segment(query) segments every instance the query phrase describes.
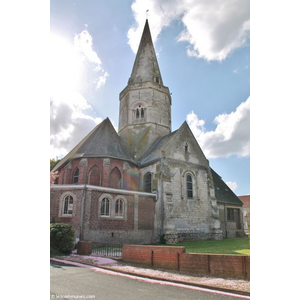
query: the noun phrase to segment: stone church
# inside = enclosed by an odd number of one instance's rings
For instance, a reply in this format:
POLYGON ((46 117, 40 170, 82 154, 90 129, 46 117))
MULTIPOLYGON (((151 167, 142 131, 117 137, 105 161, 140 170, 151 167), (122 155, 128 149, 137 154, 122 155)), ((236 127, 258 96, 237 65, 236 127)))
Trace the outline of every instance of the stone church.
MULTIPOLYGON (((205 239, 220 239, 227 237, 228 225, 225 206, 231 203, 238 210, 242 205, 239 199, 210 167, 209 163, 186 122, 176 131, 171 132, 171 109, 172 101, 169 88, 164 85, 152 40, 147 19, 130 77, 126 86, 119 95, 119 124, 117 133, 108 118, 99 124, 53 168, 52 172, 58 171, 59 176, 50 189, 50 221, 69 223, 75 228, 76 239, 100 243, 119 244, 130 243, 143 244, 158 243, 164 238, 167 243, 175 243, 180 240, 205 239), (221 205, 215 196, 221 194, 221 205), (228 191, 220 194, 220 187, 228 191), (220 215, 219 207, 225 210, 220 215), (214 181, 218 181, 218 191, 214 181)), ((234 233, 238 228, 230 226, 234 233)))

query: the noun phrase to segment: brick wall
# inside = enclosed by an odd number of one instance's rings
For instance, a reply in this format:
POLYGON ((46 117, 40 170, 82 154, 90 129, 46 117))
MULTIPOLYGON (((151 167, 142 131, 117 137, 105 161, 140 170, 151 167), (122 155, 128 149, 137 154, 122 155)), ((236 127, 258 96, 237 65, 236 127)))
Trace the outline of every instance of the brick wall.
POLYGON ((71 224, 75 231, 75 237, 77 238, 79 237, 81 217, 82 202, 83 194, 83 189, 74 189, 70 191, 63 189, 62 190, 58 189, 50 189, 50 221, 53 221, 57 223, 66 223, 71 224), (73 212, 72 217, 66 216, 62 216, 62 203, 65 196, 70 195, 73 197, 73 212))
MULTIPOLYGON (((154 234, 154 219, 155 203, 152 197, 145 197, 145 195, 140 195, 124 193, 120 190, 120 193, 110 193, 88 186, 86 190, 85 199, 85 205, 82 231, 84 239, 95 242, 119 244, 149 244, 156 241, 154 234), (111 201, 111 212, 110 216, 100 216, 100 205, 101 197, 108 197, 111 201), (122 199, 124 202, 124 219, 115 215, 115 199, 122 199)), ((78 238, 80 234, 82 203, 83 197, 83 187, 78 185, 62 186, 53 185, 50 189, 50 221, 68 223, 75 229, 75 237, 78 238), (69 216, 62 216, 62 205, 64 197, 68 195, 73 196, 73 213, 69 216)))
POLYGON ((144 246, 130 245, 123 245, 122 261, 142 264, 169 269, 177 269, 177 270, 190 272, 199 275, 209 275, 226 278, 239 278, 250 279, 250 256, 236 255, 197 254, 185 253, 185 247, 144 246))
POLYGON ((179 259, 179 255, 185 252, 185 247, 179 247, 151 246, 129 245, 123 245, 122 256, 123 261, 128 262, 139 263, 148 265, 152 265, 156 267, 171 269, 178 269, 179 259))

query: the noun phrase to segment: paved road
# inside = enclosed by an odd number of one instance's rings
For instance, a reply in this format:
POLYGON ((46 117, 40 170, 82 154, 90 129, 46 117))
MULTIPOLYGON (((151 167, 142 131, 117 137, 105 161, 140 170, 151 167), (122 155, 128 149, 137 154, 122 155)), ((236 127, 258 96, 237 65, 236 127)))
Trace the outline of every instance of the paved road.
MULTIPOLYGON (((119 274, 120 275, 113 275, 109 272, 94 268, 83 268, 75 266, 62 264, 50 261, 50 299, 77 299, 130 300, 169 300, 179 300, 183 299, 200 300, 221 300, 240 299, 233 296, 229 296, 218 292, 214 293, 204 291, 198 288, 186 287, 170 283, 162 282, 160 284, 152 280, 143 279, 139 280, 119 274)), ((249 297, 242 297, 245 299, 249 299, 249 297)))

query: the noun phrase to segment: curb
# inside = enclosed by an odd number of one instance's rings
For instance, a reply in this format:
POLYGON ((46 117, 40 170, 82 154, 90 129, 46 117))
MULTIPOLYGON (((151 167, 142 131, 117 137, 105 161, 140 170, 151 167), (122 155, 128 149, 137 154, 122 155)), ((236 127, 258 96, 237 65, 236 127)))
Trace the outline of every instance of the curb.
MULTIPOLYGON (((230 293, 245 296, 250 296, 250 292, 219 287, 196 283, 194 282, 185 281, 173 279, 167 279, 162 277, 147 275, 136 273, 133 272, 120 270, 116 268, 112 267, 103 266, 99 266, 91 264, 83 263, 80 262, 80 264, 95 267, 102 269, 129 275, 144 278, 163 281, 167 282, 171 282, 191 286, 208 289, 213 290, 230 293)), ((70 262, 74 262, 78 263, 77 261, 71 260, 61 260, 56 258, 54 259, 50 258, 50 260, 55 261, 56 261, 67 264, 70 262)))

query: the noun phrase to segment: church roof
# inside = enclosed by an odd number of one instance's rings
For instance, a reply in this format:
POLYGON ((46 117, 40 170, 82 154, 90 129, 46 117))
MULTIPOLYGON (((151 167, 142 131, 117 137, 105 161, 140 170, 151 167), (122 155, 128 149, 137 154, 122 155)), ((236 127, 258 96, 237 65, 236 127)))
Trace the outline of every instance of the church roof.
POLYGON ((176 147, 176 140, 181 142, 188 141, 190 145, 195 144, 195 155, 197 155, 200 160, 204 165, 208 164, 203 152, 195 138, 186 121, 184 121, 180 128, 173 132, 157 139, 156 141, 143 156, 140 161, 141 165, 145 165, 158 160, 162 157, 162 150, 170 150, 169 155, 173 155, 172 152, 172 146, 174 151, 176 147))
POLYGON ((163 85, 161 74, 159 68, 157 59, 149 27, 148 20, 146 21, 143 32, 136 57, 129 82, 130 83, 137 83, 150 81, 154 81, 163 85))
POLYGON ((54 172, 70 160, 81 157, 107 157, 120 159, 124 160, 131 161, 126 149, 122 143, 120 138, 113 126, 109 118, 107 118, 99 124, 79 143, 75 147, 54 167, 52 171, 54 172))
POLYGON ((229 204, 242 205, 244 204, 227 185, 217 173, 211 168, 210 168, 212 173, 214 184, 215 190, 215 194, 218 202, 229 204))
POLYGON ((143 156, 140 161, 141 166, 142 165, 146 165, 160 159, 162 155, 161 151, 165 149, 169 142, 177 131, 177 130, 169 134, 159 138, 156 141, 143 156))

